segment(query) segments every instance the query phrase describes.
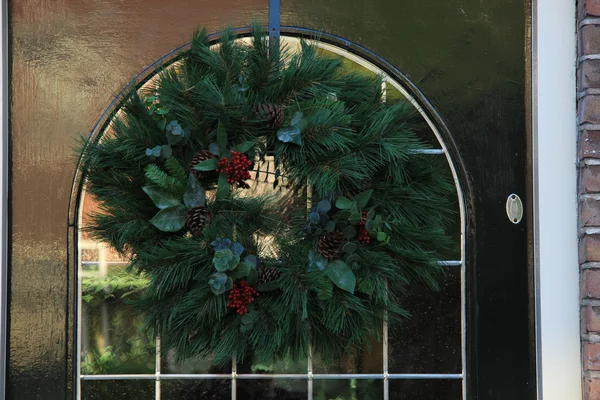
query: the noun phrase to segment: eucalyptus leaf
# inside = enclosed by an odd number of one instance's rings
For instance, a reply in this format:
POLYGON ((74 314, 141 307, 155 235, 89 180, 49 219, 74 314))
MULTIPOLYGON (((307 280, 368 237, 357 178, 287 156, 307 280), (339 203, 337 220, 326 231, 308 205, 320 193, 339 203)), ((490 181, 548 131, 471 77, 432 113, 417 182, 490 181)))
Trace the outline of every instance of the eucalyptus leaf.
POLYGON ((336 223, 332 221, 328 221, 325 225, 325 230, 328 232, 332 232, 334 231, 336 227, 336 223))
POLYGON ((381 215, 377 215, 374 221, 376 225, 376 229, 379 230, 382 228, 382 219, 381 215))
POLYGON ((368 203, 370 199, 373 192, 373 188, 369 190, 365 191, 358 194, 353 197, 353 201, 356 202, 357 206, 359 210, 363 209, 368 203))
POLYGON ((173 151, 170 145, 165 145, 161 146, 161 151, 160 156, 166 159, 172 157, 173 151))
POLYGON ((222 272, 217 272, 212 275, 208 283, 212 291, 215 295, 219 295, 223 293, 227 290, 226 286, 228 279, 227 275, 222 272))
POLYGON ((333 283, 341 289, 353 294, 355 289, 356 283, 356 278, 350 267, 347 264, 340 260, 330 261, 325 270, 326 273, 333 283))
POLYGON ((374 233, 376 230, 376 223, 372 220, 368 220, 365 225, 365 229, 370 233, 374 233))
POLYGON ((208 150, 213 154, 217 156, 219 156, 220 152, 219 151, 219 147, 217 143, 210 143, 208 147, 208 150))
POLYGON ((232 289, 233 287, 233 280, 230 278, 228 278, 225 285, 225 288, 227 291, 232 289))
POLYGON ((161 108, 156 111, 156 114, 161 115, 165 115, 170 111, 166 108, 161 108))
POLYGON ((338 215, 340 219, 348 219, 352 213, 351 211, 347 210, 342 210, 338 215))
POLYGON ((328 260, 319 253, 317 253, 311 250, 308 254, 308 259, 309 263, 308 270, 309 272, 317 270, 321 270, 325 269, 328 263, 328 260))
POLYGON ((348 239, 352 239, 356 236, 357 232, 355 228, 352 226, 347 226, 343 231, 344 236, 348 239))
POLYGON ((216 158, 210 158, 208 159, 203 161, 199 163, 193 167, 194 170, 203 171, 212 171, 217 169, 218 167, 218 159, 216 158))
POLYGON ((247 282, 248 284, 252 286, 256 284, 258 280, 258 273, 256 269, 251 268, 248 273, 247 282))
POLYGON ((258 260, 256 256, 254 255, 249 255, 244 258, 244 262, 250 266, 252 268, 256 268, 258 264, 258 260))
POLYGON ((387 236, 388 235, 384 232, 378 232, 377 235, 377 240, 380 242, 382 242, 386 240, 387 236))
POLYGON ((313 212, 309 214, 309 221, 313 224, 319 224, 320 220, 320 216, 318 213, 314 212, 313 212))
POLYGON ((330 211, 331 209, 331 203, 329 200, 325 199, 320 201, 319 202, 317 205, 317 212, 322 213, 326 213, 330 211))
POLYGON ((347 210, 351 208, 353 203, 352 202, 351 200, 345 197, 339 197, 338 199, 337 197, 335 204, 338 209, 343 210, 347 210))
POLYGON ((152 185, 142 187, 142 189, 151 199, 154 202, 155 206, 162 210, 173 206, 181 205, 181 201, 177 197, 171 193, 157 186, 152 185))
POLYGON ((237 151, 241 153, 245 153, 253 147, 257 142, 255 141, 246 141, 241 143, 240 143, 233 147, 232 151, 233 150, 237 151))
POLYGON ((248 275, 249 271, 251 268, 248 264, 244 262, 240 262, 233 271, 229 275, 232 279, 236 279, 244 277, 248 275))
POLYGON ((353 253, 357 248, 357 244, 353 242, 347 242, 342 248, 342 252, 349 254, 353 253))
POLYGON ((199 182, 193 174, 190 174, 188 180, 185 190, 184 195, 184 204, 190 208, 195 207, 204 206, 206 202, 206 195, 205 191, 199 182))
POLYGON ((293 143, 299 145, 303 145, 302 141, 301 132, 299 128, 295 127, 286 127, 284 128, 280 128, 277 132, 277 137, 281 142, 288 143, 293 143))
POLYGON ((375 210, 373 207, 367 214, 367 219, 370 220, 374 218, 375 214, 375 210))
POLYGON ((362 215, 358 212, 353 212, 348 219, 349 219, 350 224, 354 225, 359 224, 362 220, 362 215))
POLYGON ((294 115, 290 123, 291 127, 295 127, 299 126, 300 123, 303 122, 303 117, 304 115, 302 111, 297 111, 294 115))
POLYGON ((232 252, 240 257, 243 252, 244 250, 244 248, 240 243, 236 242, 235 242, 231 248, 232 252))
POLYGON ((182 229, 185 225, 186 220, 185 216, 187 209, 187 207, 183 205, 176 205, 166 208, 165 208, 158 212, 150 221, 155 227, 162 231, 167 232, 176 232, 182 229))

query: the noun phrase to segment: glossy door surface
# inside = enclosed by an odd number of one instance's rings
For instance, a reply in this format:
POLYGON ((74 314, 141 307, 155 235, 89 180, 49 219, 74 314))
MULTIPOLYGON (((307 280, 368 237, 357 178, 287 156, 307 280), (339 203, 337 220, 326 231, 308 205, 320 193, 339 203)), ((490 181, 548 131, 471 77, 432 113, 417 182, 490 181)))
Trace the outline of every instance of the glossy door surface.
POLYGON ((148 65, 173 49, 189 41, 192 31, 201 25, 215 32, 227 25, 245 26, 254 18, 267 19, 268 0, 244 0, 222 1, 196 0, 159 1, 151 0, 106 0, 17 0, 9 2, 11 61, 11 199, 10 312, 7 399, 59 399, 73 396, 75 328, 74 289, 76 268, 69 269, 69 255, 75 255, 67 247, 67 236, 76 234, 68 222, 69 202, 76 165, 74 151, 79 133, 88 135, 104 110, 123 86, 148 65))
MULTIPOLYGON (((87 136, 119 90, 153 61, 188 41, 191 31, 198 25, 215 32, 226 25, 246 26, 254 17, 267 22, 268 0, 198 1, 113 0, 9 0, 11 59, 11 198, 10 311, 7 397, 11 399, 71 399, 74 393, 76 313, 76 278, 75 248, 68 249, 69 236, 75 244, 75 220, 69 220, 69 204, 75 167, 73 151, 79 132, 87 136)), ((501 2, 466 0, 281 0, 281 24, 323 30, 354 41, 390 61, 415 84, 438 114, 464 189, 467 208, 466 254, 467 288, 467 362, 469 399, 529 399, 534 397, 527 247, 527 221, 514 225, 505 217, 504 204, 509 194, 517 193, 527 202, 526 60, 528 0, 505 0, 501 2)), ((462 387, 456 382, 394 382, 390 386, 391 398, 415 398, 423 393, 441 393, 459 399, 462 387)), ((418 354, 437 351, 446 355, 433 363, 450 374, 461 369, 456 350, 459 334, 452 316, 445 319, 455 324, 445 342, 441 341, 428 350, 418 343, 404 343, 405 348, 418 354)), ((451 298, 442 296, 429 306, 431 318, 422 317, 414 323, 432 330, 451 298)), ((115 398, 126 393, 142 396, 153 391, 152 381, 134 383, 138 386, 113 386, 115 398)), ((392 372, 421 372, 432 365, 391 360, 392 372)), ((175 398, 189 382, 172 381, 165 389, 165 398, 175 398)), ((94 392, 111 385, 104 382, 85 382, 94 392)), ((321 389, 328 397, 345 396, 343 391, 321 389)), ((375 383, 371 392, 378 394, 381 387, 375 383)), ((417 293, 413 303, 421 304, 417 293)), ((359 381, 359 388, 371 384, 359 381)))

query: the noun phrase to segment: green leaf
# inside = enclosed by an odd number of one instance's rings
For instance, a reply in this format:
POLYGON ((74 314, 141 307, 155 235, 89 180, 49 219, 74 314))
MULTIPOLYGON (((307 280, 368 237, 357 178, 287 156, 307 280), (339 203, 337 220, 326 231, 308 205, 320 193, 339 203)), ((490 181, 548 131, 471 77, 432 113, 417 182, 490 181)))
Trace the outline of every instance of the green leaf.
POLYGON ((376 227, 377 230, 380 230, 382 227, 382 219, 381 215, 377 215, 374 220, 376 227))
POLYGON ((218 167, 218 159, 216 158, 210 158, 208 159, 203 161, 199 163, 195 166, 193 168, 194 170, 203 171, 212 171, 217 169, 218 167))
POLYGON ((244 262, 240 262, 235 269, 229 275, 233 280, 247 276, 251 268, 248 264, 244 262))
POLYGON ((375 210, 373 207, 367 214, 367 219, 369 220, 373 219, 373 218, 375 215, 375 210))
POLYGON ((233 147, 232 151, 233 150, 237 151, 241 153, 245 153, 253 147, 257 142, 255 141, 246 141, 241 143, 240 143, 233 147))
POLYGON ((332 281, 333 283, 341 289, 353 294, 355 289, 356 283, 356 278, 354 274, 350 268, 347 264, 340 260, 336 260, 330 262, 326 268, 325 271, 327 275, 332 281))
POLYGON ((338 209, 343 210, 347 210, 351 208, 352 206, 352 201, 349 199, 345 197, 339 197, 338 199, 337 197, 335 204, 338 209))
POLYGON ((342 248, 342 252, 349 254, 353 253, 357 248, 358 247, 356 243, 352 242, 347 242, 342 248))
POLYGON ((161 119, 157 124, 160 130, 163 131, 164 131, 166 127, 167 121, 166 119, 161 119))
POLYGON ((244 262, 248 264, 251 268, 256 268, 258 263, 258 260, 256 256, 254 255, 249 255, 244 258, 244 262))
POLYGON ((161 108, 156 111, 156 114, 161 115, 165 115, 170 111, 166 108, 161 108))
POLYGON ((211 153, 217 156, 221 155, 220 154, 219 150, 219 146, 215 143, 210 143, 208 149, 211 153))
POLYGON ((309 219, 310 223, 315 224, 319 224, 320 220, 320 216, 319 214, 315 212, 311 212, 309 215, 309 219))
POLYGON ((219 119, 217 130, 217 143, 219 148, 221 152, 225 151, 226 148, 227 150, 227 144, 228 140, 227 137, 227 133, 224 125, 219 119))
POLYGON ((210 287, 212 292, 216 295, 222 294, 227 290, 226 285, 228 278, 226 274, 222 272, 217 272, 212 275, 208 283, 210 287))
POLYGON ((232 289, 233 287, 233 281, 232 279, 228 277, 228 278, 225 285, 225 290, 228 291, 232 289))
POLYGON ((369 190, 365 191, 358 194, 353 197, 353 199, 356 203, 359 210, 363 209, 367 204, 373 192, 373 188, 369 190))
POLYGON ((248 273, 247 282, 251 286, 256 284, 258 280, 258 273, 256 269, 252 268, 251 268, 248 273))
POLYGON ((308 272, 325 269, 328 263, 328 260, 319 253, 315 253, 315 252, 311 250, 308 254, 308 272))
POLYGON ((227 176, 225 173, 221 173, 220 172, 218 181, 217 194, 216 194, 218 199, 224 199, 229 197, 230 195, 230 185, 227 181, 227 176))
POLYGON ((365 225, 366 230, 370 233, 374 233, 376 230, 376 223, 372 220, 368 220, 365 225))
POLYGON ((353 225, 359 224, 362 220, 362 216, 361 213, 357 212, 353 212, 350 216, 349 218, 349 222, 353 225))
POLYGON ((355 237, 357 233, 356 229, 352 226, 347 226, 343 231, 344 236, 348 239, 351 239, 355 237))
POLYGON ((187 209, 187 207, 183 205, 176 205, 163 209, 156 214, 150 221, 155 227, 162 231, 167 232, 175 232, 181 230, 185 225, 186 220, 185 216, 187 209))
POLYGON ((290 120, 290 125, 294 127, 300 126, 301 122, 303 122, 303 116, 304 116, 302 111, 297 111, 294 115, 291 121, 290 120))
POLYGON ((293 143, 299 145, 303 145, 300 128, 294 127, 286 127, 284 128, 280 128, 277 132, 277 137, 281 142, 286 143, 293 143))
POLYGON ((388 235, 384 232, 378 232, 377 235, 377 240, 380 242, 382 242, 386 240, 387 236, 388 235))
POLYGON ((190 208, 195 207, 204 206, 206 202, 206 196, 205 191, 199 182, 194 175, 190 174, 188 180, 185 190, 184 195, 184 204, 190 208))
POLYGON ((152 200, 156 206, 160 209, 165 209, 169 207, 180 205, 181 201, 177 197, 171 193, 157 186, 151 185, 153 186, 145 186, 141 188, 152 200))
POLYGON ((335 222, 331 221, 328 221, 325 226, 325 230, 328 232, 333 232, 335 230, 336 226, 335 222))
POLYGON ((279 288, 281 283, 277 280, 269 282, 258 285, 255 286, 255 289, 260 292, 266 292, 275 290, 279 288))
POLYGON ((320 201, 319 202, 317 205, 317 211, 320 213, 326 213, 330 211, 331 209, 331 203, 329 200, 325 199, 320 201))

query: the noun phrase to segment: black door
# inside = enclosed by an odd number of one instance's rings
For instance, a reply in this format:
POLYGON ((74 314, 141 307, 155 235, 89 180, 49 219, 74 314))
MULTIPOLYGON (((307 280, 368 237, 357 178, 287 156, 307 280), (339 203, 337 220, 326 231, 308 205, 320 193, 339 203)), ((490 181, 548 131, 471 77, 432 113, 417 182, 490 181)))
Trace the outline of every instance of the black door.
MULTIPOLYGON (((391 398, 461 398, 478 399, 533 399, 535 394, 530 293, 529 227, 526 219, 516 224, 507 218, 505 205, 508 197, 515 192, 527 204, 528 135, 527 126, 527 64, 529 4, 523 0, 509 0, 501 2, 418 0, 333 1, 285 0, 270 11, 268 0, 231 2, 193 1, 67 1, 42 3, 31 0, 9 1, 11 60, 11 138, 9 316, 7 399, 72 398, 78 394, 80 369, 77 336, 80 321, 77 305, 79 301, 77 232, 78 186, 71 190, 76 168, 72 151, 78 132, 90 132, 122 86, 158 58, 185 43, 190 33, 198 24, 216 32, 225 25, 244 26, 254 18, 271 22, 276 34, 280 23, 282 36, 314 36, 312 29, 332 33, 319 35, 322 41, 370 62, 405 88, 440 133, 456 172, 463 203, 462 243, 455 259, 461 263, 449 263, 447 288, 414 316, 415 336, 396 359, 391 355, 389 373, 399 375, 385 384, 391 398), (461 320, 461 295, 465 302, 461 320)), ((99 394, 106 386, 120 387, 112 396, 130 392, 129 398, 144 398, 157 391, 155 381, 91 381, 83 383, 99 394)), ((417 292, 412 300, 416 308, 423 301, 417 292)), ((337 397, 324 389, 324 398, 337 397)), ((163 398, 168 398, 168 384, 163 389, 163 398)), ((360 378, 352 386, 364 385, 360 378)))

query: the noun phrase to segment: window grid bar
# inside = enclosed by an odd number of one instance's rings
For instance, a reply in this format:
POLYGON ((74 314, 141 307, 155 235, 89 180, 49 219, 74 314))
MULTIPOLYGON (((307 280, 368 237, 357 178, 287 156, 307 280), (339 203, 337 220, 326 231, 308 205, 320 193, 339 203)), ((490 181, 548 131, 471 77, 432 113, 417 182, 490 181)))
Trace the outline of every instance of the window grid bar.
MULTIPOLYGON (((231 400, 237 400, 237 369, 237 361, 235 357, 233 357, 232 362, 232 371, 230 375, 229 375, 232 380, 231 383, 231 400)), ((215 375, 219 375, 221 374, 217 374, 215 375)))
POLYGON ((388 380, 459 380, 463 378, 463 374, 412 374, 408 373, 388 374, 311 374, 237 374, 233 372, 230 374, 163 374, 159 375, 155 374, 116 374, 94 375, 81 375, 80 379, 86 381, 117 380, 192 380, 219 379, 230 379, 234 382, 239 379, 246 380, 275 379, 296 379, 319 380, 360 379, 380 379, 385 380, 387 375, 388 380))
POLYGON ((160 337, 156 337, 155 340, 156 348, 155 353, 156 351, 155 362, 155 373, 156 377, 155 388, 155 400, 161 400, 161 381, 160 383, 161 375, 161 346, 160 337))
MULTIPOLYGON (((88 265, 97 265, 101 263, 108 266, 115 266, 128 265, 130 261, 81 261, 81 265, 83 266, 88 265)), ((458 260, 442 260, 444 261, 439 261, 439 264, 445 266, 460 266, 462 265, 462 261, 458 260)))
POLYGON ((309 347, 309 354, 307 362, 307 400, 313 400, 313 368, 312 347, 309 347))

